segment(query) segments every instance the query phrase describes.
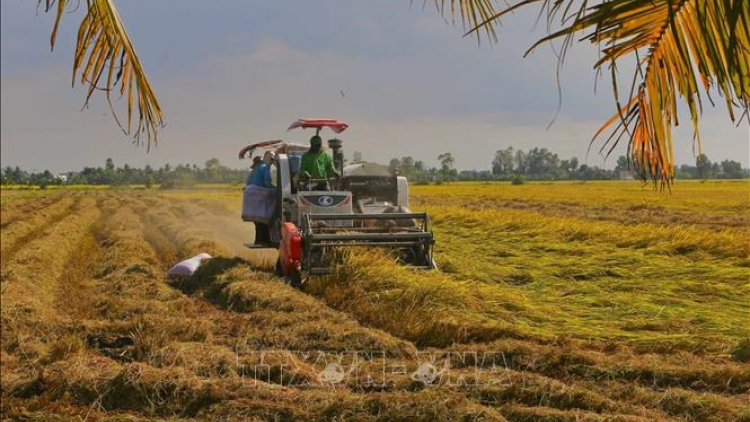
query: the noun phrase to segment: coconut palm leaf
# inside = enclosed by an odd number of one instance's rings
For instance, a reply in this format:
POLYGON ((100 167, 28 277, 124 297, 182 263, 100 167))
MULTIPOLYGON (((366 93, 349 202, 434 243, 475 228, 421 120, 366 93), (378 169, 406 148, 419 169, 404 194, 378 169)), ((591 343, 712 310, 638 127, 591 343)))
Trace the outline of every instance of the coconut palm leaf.
POLYGON ((672 127, 678 125, 678 99, 686 104, 699 152, 701 147, 698 125, 702 110, 702 93, 710 99, 711 90, 715 90, 723 97, 732 122, 738 118, 736 111, 741 110, 747 119, 750 107, 750 2, 746 0, 607 0, 590 3, 586 0, 525 0, 494 14, 471 31, 477 31, 485 26, 497 24, 504 15, 516 9, 539 3, 547 13, 548 23, 561 22, 563 28, 536 42, 529 51, 544 43, 557 39, 563 39, 563 54, 577 35, 601 47, 602 57, 594 66, 598 70, 607 65, 612 73, 613 89, 619 111, 600 128, 594 139, 608 131, 610 135, 604 141, 601 151, 614 148, 622 139, 628 139, 631 158, 643 178, 650 177, 668 186, 674 178, 674 163, 672 127), (622 107, 618 98, 617 61, 627 56, 635 56, 637 62, 628 102, 622 107))
MULTIPOLYGON (((126 134, 132 134, 136 143, 141 144, 144 135, 147 147, 157 142, 158 128, 162 126, 163 119, 161 108, 148 80, 135 50, 112 0, 86 0, 87 12, 78 30, 77 44, 74 56, 73 86, 79 77, 80 83, 88 87, 86 106, 96 90, 104 91, 109 105, 118 124, 126 134), (112 96, 114 92, 117 97, 126 99, 127 118, 123 123, 117 116, 112 96), (137 112, 138 118, 134 126, 133 119, 137 112)), ((51 45, 54 49, 59 23, 70 0, 39 0, 40 5, 43 1, 47 11, 55 9, 57 15, 51 37, 51 45)))
MULTIPOLYGON (((474 28, 478 43, 481 40, 482 32, 492 41, 497 41, 497 36, 495 26, 486 24, 491 18, 497 14, 493 0, 433 0, 435 6, 443 16, 448 16, 454 24, 460 21, 464 28, 474 28)), ((428 0, 423 0, 426 6, 428 0)))

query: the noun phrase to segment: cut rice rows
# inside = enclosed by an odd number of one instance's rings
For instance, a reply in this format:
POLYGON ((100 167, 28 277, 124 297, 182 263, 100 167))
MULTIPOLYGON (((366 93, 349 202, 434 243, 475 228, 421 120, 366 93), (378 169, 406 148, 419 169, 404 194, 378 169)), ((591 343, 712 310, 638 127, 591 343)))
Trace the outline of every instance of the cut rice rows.
MULTIPOLYGON (((331 276, 313 280, 304 291, 294 290, 269 273, 271 258, 242 252, 242 242, 252 240, 252 226, 238 222, 228 192, 195 200, 189 195, 117 191, 62 196, 44 203, 43 212, 18 214, 2 230, 2 418, 31 420, 128 419, 291 421, 483 420, 488 421, 750 421, 750 370, 741 340, 749 331, 738 323, 749 316, 739 297, 729 295, 729 289, 742 289, 747 249, 726 247, 737 240, 732 233, 706 233, 687 228, 664 228, 673 239, 636 226, 617 237, 605 221, 578 227, 543 216, 524 219, 522 214, 495 215, 489 210, 474 218, 449 205, 424 205, 435 218, 442 272, 417 272, 394 265, 387 257, 372 253, 342 256, 347 265, 331 276), (173 263, 201 252, 215 256, 192 277, 168 280, 164 273, 173 263), (643 281, 662 284, 657 295, 677 306, 659 312, 643 281), (685 304, 677 299, 678 286, 666 282, 681 276, 690 295, 685 304), (721 317, 711 314, 700 298, 723 301, 721 317), (487 242, 482 226, 509 239, 487 242), (632 294, 629 299, 612 294, 615 283, 632 294), (622 306, 626 299, 640 303, 628 313, 622 306), (716 281, 706 286, 697 282, 705 277, 716 281), (485 257, 474 263, 460 257, 485 257), (594 306, 606 297, 609 306, 594 306), (610 317, 594 315, 606 309, 610 317)), ((10 201, 6 207, 34 207, 10 201)))

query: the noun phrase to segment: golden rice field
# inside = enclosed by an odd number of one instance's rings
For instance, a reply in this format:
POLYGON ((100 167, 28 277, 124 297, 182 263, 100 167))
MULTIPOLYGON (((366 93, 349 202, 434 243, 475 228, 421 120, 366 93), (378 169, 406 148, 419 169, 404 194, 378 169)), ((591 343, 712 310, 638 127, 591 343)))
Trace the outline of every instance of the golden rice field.
POLYGON ((1 191, 1 411, 3 420, 44 421, 102 420, 113 421, 474 421, 553 422, 750 421, 750 182, 679 182, 671 193, 660 193, 634 182, 491 184, 460 184, 412 187, 412 209, 429 212, 434 224, 439 271, 419 272, 395 265, 386 254, 361 250, 342 255, 343 265, 331 276, 313 278, 301 291, 290 288, 269 272, 274 254, 247 251, 241 244, 253 239, 252 226, 239 221, 240 188, 204 188, 190 191, 108 190, 1 191), (164 275, 172 263, 205 251, 215 256, 191 278, 169 279, 164 275))

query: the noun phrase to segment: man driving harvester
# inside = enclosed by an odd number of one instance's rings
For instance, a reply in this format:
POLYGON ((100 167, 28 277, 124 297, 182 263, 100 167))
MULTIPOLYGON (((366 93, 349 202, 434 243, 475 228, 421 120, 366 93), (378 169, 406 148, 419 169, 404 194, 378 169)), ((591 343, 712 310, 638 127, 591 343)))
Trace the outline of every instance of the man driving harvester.
POLYGON ((332 158, 322 149, 322 138, 316 134, 310 138, 310 149, 302 155, 300 166, 300 181, 304 186, 308 186, 308 190, 317 191, 329 191, 330 189, 328 182, 328 177, 339 177, 338 173, 335 169, 332 158))

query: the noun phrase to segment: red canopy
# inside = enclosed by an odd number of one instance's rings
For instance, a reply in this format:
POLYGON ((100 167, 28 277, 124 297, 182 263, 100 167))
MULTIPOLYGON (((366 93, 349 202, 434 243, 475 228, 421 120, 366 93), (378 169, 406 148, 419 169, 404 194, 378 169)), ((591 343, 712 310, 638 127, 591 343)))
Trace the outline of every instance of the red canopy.
POLYGON ((288 129, 288 131, 297 128, 313 128, 320 129, 324 127, 328 127, 332 129, 337 134, 342 132, 350 126, 348 124, 342 121, 334 119, 297 119, 288 129))

